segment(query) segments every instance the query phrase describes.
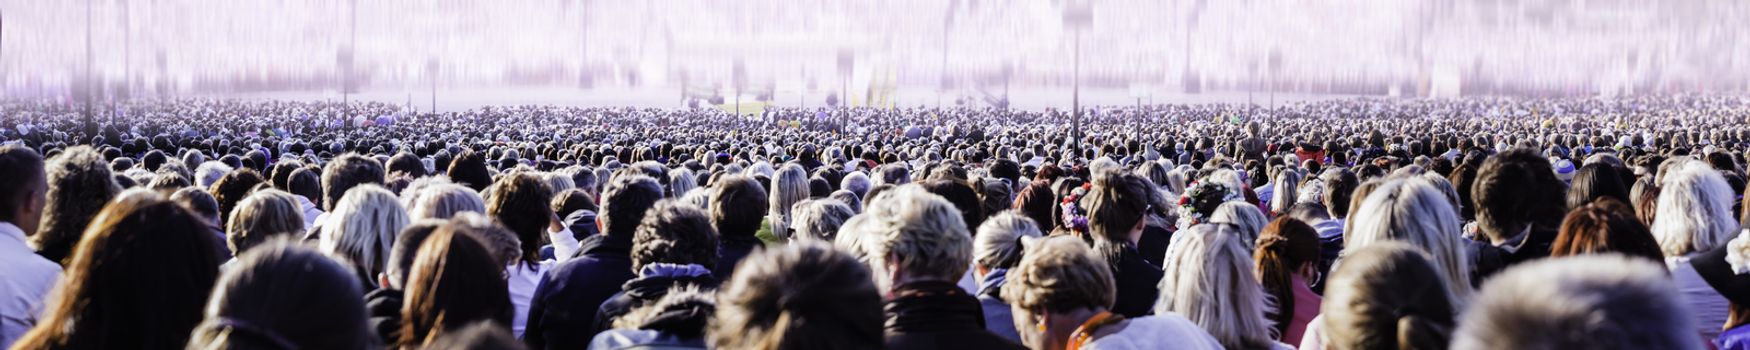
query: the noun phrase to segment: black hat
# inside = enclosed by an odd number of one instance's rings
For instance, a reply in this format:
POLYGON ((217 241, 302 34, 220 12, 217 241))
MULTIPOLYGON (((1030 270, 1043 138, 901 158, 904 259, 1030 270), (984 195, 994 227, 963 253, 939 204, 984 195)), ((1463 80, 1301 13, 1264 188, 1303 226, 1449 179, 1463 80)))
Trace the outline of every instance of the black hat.
MULTIPOLYGON (((1699 275, 1714 289, 1731 302, 1737 305, 1750 305, 1750 274, 1737 274, 1727 259, 1731 244, 1729 243, 1690 258, 1691 264, 1699 275)), ((1741 236, 1750 233, 1740 233, 1741 236)))

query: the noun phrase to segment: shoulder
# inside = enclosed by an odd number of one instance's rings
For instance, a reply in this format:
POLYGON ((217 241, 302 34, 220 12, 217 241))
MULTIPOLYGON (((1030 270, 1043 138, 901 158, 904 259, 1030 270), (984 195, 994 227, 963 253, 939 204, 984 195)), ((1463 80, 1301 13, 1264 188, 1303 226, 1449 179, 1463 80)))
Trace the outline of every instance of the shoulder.
POLYGON ((1223 348, 1215 338, 1185 318, 1176 314, 1165 314, 1132 319, 1126 322, 1124 328, 1115 333, 1101 337, 1088 344, 1088 349, 1135 349, 1139 348, 1162 349, 1219 349, 1223 348))

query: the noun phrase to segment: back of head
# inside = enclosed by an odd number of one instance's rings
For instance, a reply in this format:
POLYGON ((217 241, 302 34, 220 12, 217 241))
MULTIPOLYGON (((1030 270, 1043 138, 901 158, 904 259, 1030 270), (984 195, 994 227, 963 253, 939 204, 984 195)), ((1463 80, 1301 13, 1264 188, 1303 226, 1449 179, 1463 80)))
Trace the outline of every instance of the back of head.
POLYGON ((1688 305, 1661 264, 1614 254, 1541 260, 1510 269, 1486 283, 1453 337, 1453 349, 1701 349, 1688 305))
POLYGON ((220 276, 206 311, 206 319, 192 336, 190 348, 366 349, 378 345, 376 336, 368 332, 362 288, 349 270, 312 249, 300 246, 289 239, 279 237, 241 255, 237 264, 220 276))
POLYGON ((1157 314, 1177 313, 1206 330, 1229 349, 1265 349, 1274 344, 1271 321, 1265 317, 1272 308, 1255 276, 1249 248, 1241 241, 1242 234, 1230 225, 1220 224, 1205 224, 1177 233, 1168 247, 1168 259, 1162 267, 1166 273, 1159 283, 1160 292, 1153 311, 1157 314))
POLYGON ((487 204, 480 194, 469 188, 454 184, 441 184, 421 189, 409 210, 409 216, 413 219, 448 219, 464 212, 487 213, 487 204))
POLYGON ((1498 242, 1507 240, 1523 232, 1527 227, 1536 226, 1554 228, 1566 211, 1565 184, 1556 178, 1549 161, 1533 149, 1514 149, 1488 158, 1480 168, 1471 193, 1472 202, 1477 206, 1476 218, 1480 231, 1490 239, 1498 242))
POLYGON ((873 285, 871 273, 854 258, 827 245, 810 241, 798 241, 781 247, 757 252, 743 261, 732 278, 724 283, 720 291, 717 310, 707 328, 707 340, 715 349, 878 349, 883 342, 881 297, 873 285))
POLYGON ((767 194, 763 187, 749 177, 738 175, 725 177, 719 180, 711 197, 709 206, 713 223, 718 232, 725 236, 753 236, 758 230, 768 204, 767 194))
POLYGON ((658 203, 646 213, 633 238, 631 256, 634 273, 642 270, 645 266, 658 263, 682 265, 699 265, 707 269, 716 269, 718 246, 717 234, 711 225, 708 214, 700 208, 670 200, 665 200, 658 203))
POLYGON ((351 189, 359 185, 370 184, 382 185, 386 179, 383 165, 374 159, 356 154, 350 153, 336 158, 328 163, 321 174, 322 189, 324 198, 324 208, 328 211, 335 211, 342 196, 346 195, 351 189))
POLYGON ((1321 256, 1321 242, 1315 229, 1303 221, 1292 217, 1285 216, 1273 221, 1262 230, 1256 244, 1253 256, 1257 275, 1260 283, 1276 302, 1276 311, 1273 316, 1278 334, 1287 334, 1286 330, 1292 318, 1296 300, 1293 295, 1294 283, 1306 283, 1302 281, 1295 281, 1295 274, 1308 267, 1318 266, 1321 256))
POLYGON ((228 173, 207 189, 219 205, 218 217, 221 226, 225 226, 233 209, 259 185, 267 181, 253 169, 244 168, 228 173))
POLYGON ((227 243, 232 251, 240 255, 255 246, 275 237, 283 236, 294 239, 300 238, 305 232, 304 219, 297 201, 290 193, 271 189, 256 192, 245 198, 236 205, 225 227, 227 243))
POLYGON ((480 349, 519 350, 527 347, 519 340, 503 325, 483 321, 473 323, 455 331, 443 335, 419 348, 425 350, 476 350, 480 349))
POLYGON ((1344 234, 1345 249, 1354 249, 1385 241, 1401 241, 1421 249, 1435 263, 1453 294, 1453 300, 1465 300, 1471 292, 1470 274, 1472 268, 1463 247, 1459 232, 1461 228, 1455 211, 1446 197, 1419 176, 1385 182, 1365 197, 1358 210, 1349 220, 1350 227, 1344 234))
POLYGON ((1023 240, 1036 239, 1042 236, 1042 231, 1039 225, 1020 212, 1011 210, 999 213, 987 220, 978 228, 973 247, 973 255, 975 263, 988 269, 1009 269, 1019 263, 1025 250, 1023 240))
POLYGON ((88 146, 78 146, 66 150, 48 160, 44 167, 48 186, 43 215, 32 241, 39 253, 52 261, 63 262, 70 254, 88 225, 104 206, 121 191, 102 155, 88 146))
POLYGON ((1657 212, 1650 230, 1659 243, 1665 256, 1676 257, 1712 249, 1730 240, 1738 227, 1737 220, 1731 212, 1735 194, 1720 173, 1703 161, 1679 159, 1664 178, 1657 201, 1657 212))
POLYGON ((604 190, 601 211, 598 217, 605 229, 604 234, 629 238, 635 231, 649 209, 664 197, 661 185, 653 178, 641 175, 623 174, 614 177, 604 190))
POLYGON ((21 348, 49 348, 55 346, 78 348, 143 347, 181 348, 201 317, 200 311, 217 277, 220 260, 213 248, 216 242, 205 224, 181 206, 167 200, 157 193, 142 189, 123 193, 96 215, 69 261, 58 297, 45 306, 40 324, 14 346, 21 348))
MULTIPOLYGON (((423 242, 439 228, 445 225, 449 221, 434 219, 422 219, 413 222, 403 229, 397 236, 393 244, 385 271, 386 287, 396 290, 404 290, 407 274, 411 270, 419 248, 423 245, 423 242)), ((384 341, 396 341, 393 339, 387 339, 384 341)))
POLYGON ((1552 246, 1551 256, 1564 256, 1588 254, 1619 253, 1635 257, 1645 258, 1655 262, 1662 262, 1664 257, 1656 240, 1645 226, 1635 218, 1632 207, 1616 199, 1607 197, 1575 208, 1565 217, 1552 246))
POLYGON ((552 197, 552 193, 539 177, 528 173, 513 173, 502 176, 494 183, 491 195, 487 200, 487 213, 512 231, 520 241, 521 251, 521 262, 534 265, 539 259, 540 250, 546 238, 546 233, 553 216, 549 203, 552 197))
POLYGON ((983 209, 979 192, 965 181, 957 179, 936 179, 924 181, 917 183, 927 191, 945 199, 957 209, 965 226, 969 228, 977 227, 984 220, 983 209))
POLYGON ((1150 209, 1150 191, 1154 190, 1147 180, 1135 175, 1114 171, 1095 173, 1092 188, 1085 197, 1081 199, 1082 206, 1087 209, 1088 231, 1093 238, 1093 246, 1097 254, 1110 265, 1115 266, 1124 247, 1136 243, 1130 241, 1130 234, 1147 216, 1150 209))
POLYGON ((400 346, 415 346, 431 343, 440 336, 474 322, 491 321, 501 326, 509 325, 512 312, 507 286, 502 276, 503 269, 483 243, 447 225, 440 228, 422 243, 406 280, 400 346))
POLYGON ((1625 203, 1630 200, 1628 183, 1622 179, 1620 172, 1606 164, 1596 163, 1586 165, 1578 170, 1568 190, 1566 203, 1568 208, 1576 208, 1590 203, 1601 198, 1613 198, 1625 203))
POLYGON ((0 145, 0 222, 11 223, 25 231, 28 235, 34 233, 41 215, 28 215, 33 213, 27 213, 25 217, 16 217, 20 209, 39 209, 37 208, 28 208, 32 202, 40 203, 46 190, 43 158, 33 150, 17 145, 0 145))
POLYGON ((1327 283, 1326 294, 1321 306, 1325 324, 1326 346, 1335 349, 1444 349, 1447 343, 1457 309, 1453 304, 1441 274, 1418 248, 1398 242, 1381 242, 1358 248, 1345 255, 1343 262, 1335 267, 1327 283))
POLYGON ((491 184, 491 176, 485 158, 473 150, 465 150, 452 161, 446 173, 453 181, 478 191, 483 190, 491 184))
POLYGON ((834 241, 839 230, 850 217, 856 215, 852 208, 841 201, 830 199, 810 199, 798 203, 793 207, 791 226, 795 231, 795 239, 815 239, 830 242, 834 241))
POLYGON ((1208 219, 1208 223, 1227 224, 1233 225, 1233 227, 1240 236, 1240 240, 1248 250, 1253 248, 1260 232, 1269 222, 1259 207, 1248 202, 1242 201, 1227 201, 1218 206, 1208 219))
POLYGON ((410 220, 394 195, 387 190, 375 185, 367 185, 352 189, 336 205, 333 212, 328 214, 319 234, 321 250, 335 258, 344 259, 354 265, 363 279, 383 273, 386 260, 395 237, 407 224, 410 220))
POLYGON ((930 193, 916 185, 906 185, 884 194, 868 207, 861 216, 867 217, 843 228, 865 238, 864 243, 872 269, 877 271, 877 285, 884 290, 897 289, 886 270, 897 267, 913 280, 957 281, 968 269, 971 259, 971 238, 956 208, 942 197, 930 193))
MULTIPOLYGON (((1002 300, 1007 301, 1018 314, 1013 319, 1017 328, 1025 330, 1034 326, 1034 316, 1049 313, 1066 313, 1078 310, 1106 310, 1116 302, 1115 280, 1111 271, 1084 242, 1069 236, 1051 236, 1029 245, 1018 263, 1011 269, 1001 290, 1002 300)), ((1041 345, 1039 339, 1023 339, 1025 343, 1036 348, 1041 345)))
POLYGON ((292 171, 288 176, 287 183, 287 191, 299 196, 303 197, 308 200, 314 205, 320 206, 324 200, 320 178, 316 171, 310 170, 313 168, 301 168, 292 171))

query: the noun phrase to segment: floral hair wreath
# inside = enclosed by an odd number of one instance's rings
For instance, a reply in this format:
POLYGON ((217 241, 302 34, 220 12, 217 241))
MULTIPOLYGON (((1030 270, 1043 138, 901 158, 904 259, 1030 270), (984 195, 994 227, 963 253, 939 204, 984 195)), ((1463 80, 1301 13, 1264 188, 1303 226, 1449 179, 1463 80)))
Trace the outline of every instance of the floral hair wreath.
POLYGON ((1225 185, 1211 181, 1200 181, 1192 184, 1191 188, 1179 199, 1178 204, 1180 208, 1181 217, 1190 219, 1192 223, 1199 223, 1206 222, 1213 209, 1222 203, 1242 199, 1238 192, 1231 190, 1225 185), (1211 212, 1205 212, 1199 209, 1200 204, 1206 205, 1215 204, 1209 207, 1211 212))
POLYGON ((1061 202, 1062 211, 1061 216, 1065 227, 1077 232, 1086 232, 1088 228, 1088 218, 1086 214, 1080 206, 1080 200, 1086 196, 1091 187, 1091 184, 1085 184, 1072 190, 1061 202))

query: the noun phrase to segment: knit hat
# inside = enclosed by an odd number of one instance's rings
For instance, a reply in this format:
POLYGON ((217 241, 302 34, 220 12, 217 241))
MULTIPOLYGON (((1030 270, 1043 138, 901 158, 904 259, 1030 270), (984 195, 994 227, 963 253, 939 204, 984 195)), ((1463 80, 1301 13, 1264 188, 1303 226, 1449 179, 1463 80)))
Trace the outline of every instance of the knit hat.
POLYGON ((1557 159, 1552 165, 1554 171, 1557 177, 1565 183, 1571 183, 1574 177, 1576 170, 1574 164, 1570 161, 1566 159, 1557 159))

